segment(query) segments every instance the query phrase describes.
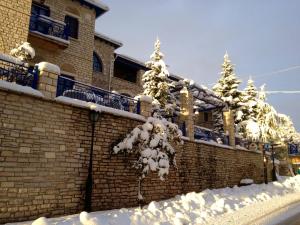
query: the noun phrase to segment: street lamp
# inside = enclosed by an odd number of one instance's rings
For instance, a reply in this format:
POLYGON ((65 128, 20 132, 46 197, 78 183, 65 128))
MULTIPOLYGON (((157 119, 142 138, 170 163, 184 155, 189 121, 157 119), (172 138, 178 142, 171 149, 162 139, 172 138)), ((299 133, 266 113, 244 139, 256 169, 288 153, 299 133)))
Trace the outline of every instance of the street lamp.
POLYGON ((267 169, 267 161, 266 152, 265 154, 266 150, 266 147, 265 149, 266 144, 263 149, 263 155, 264 169, 264 180, 265 184, 268 184, 267 169))
POLYGON ((277 179, 275 167, 275 158, 274 145, 276 144, 272 143, 271 142, 272 156, 273 165, 272 172, 272 181, 277 181, 277 179))
POLYGON ((98 121, 100 117, 100 113, 96 111, 92 110, 91 110, 89 114, 89 118, 91 122, 92 127, 92 131, 91 146, 89 160, 88 175, 86 183, 85 198, 84 210, 87 212, 90 212, 91 210, 91 199, 93 184, 92 174, 93 160, 93 149, 94 141, 95 125, 97 121, 98 121))

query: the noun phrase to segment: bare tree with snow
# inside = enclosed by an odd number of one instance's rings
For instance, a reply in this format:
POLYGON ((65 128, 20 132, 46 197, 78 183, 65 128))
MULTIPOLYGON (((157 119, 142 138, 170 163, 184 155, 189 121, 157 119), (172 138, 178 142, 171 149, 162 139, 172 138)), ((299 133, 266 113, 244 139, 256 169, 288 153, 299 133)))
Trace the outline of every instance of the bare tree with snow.
POLYGON ((175 154, 175 149, 171 145, 171 140, 177 144, 182 142, 181 138, 182 134, 177 125, 170 122, 163 118, 154 116, 156 117, 149 117, 145 123, 134 128, 127 136, 127 137, 113 148, 113 154, 124 153, 130 154, 136 156, 136 160, 133 165, 138 172, 139 176, 139 188, 138 199, 140 200, 144 199, 141 193, 141 183, 143 178, 151 171, 157 171, 160 179, 164 180, 169 173, 169 169, 171 165, 176 167, 175 154))

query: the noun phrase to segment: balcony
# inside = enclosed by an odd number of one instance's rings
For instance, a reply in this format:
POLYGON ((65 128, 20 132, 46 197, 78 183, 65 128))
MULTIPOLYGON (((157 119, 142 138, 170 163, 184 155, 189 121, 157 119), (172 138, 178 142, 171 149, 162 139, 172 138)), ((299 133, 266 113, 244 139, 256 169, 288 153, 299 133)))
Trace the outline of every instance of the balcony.
POLYGON ((38 72, 36 68, 30 67, 25 63, 11 56, 5 55, 0 53, 0 81, 3 81, 13 83, 24 86, 32 87, 33 89, 37 89, 38 76, 38 72))
POLYGON ((229 145, 229 137, 226 135, 218 133, 215 132, 210 129, 194 125, 194 136, 196 140, 201 140, 211 142, 215 142, 220 144, 229 145))
POLYGON ((67 48, 69 45, 69 35, 68 29, 65 23, 61 21, 56 20, 44 15, 32 14, 30 18, 30 24, 29 28, 31 37, 30 38, 34 39, 34 42, 39 41, 41 46, 47 45, 47 47, 53 47, 46 44, 49 43, 49 42, 61 48, 67 48))
POLYGON ((56 95, 57 97, 62 96, 79 100, 83 101, 90 102, 100 105, 124 111, 140 114, 140 101, 130 97, 123 95, 118 94, 101 89, 100 88, 85 84, 63 76, 59 76, 57 84, 57 88, 56 95))

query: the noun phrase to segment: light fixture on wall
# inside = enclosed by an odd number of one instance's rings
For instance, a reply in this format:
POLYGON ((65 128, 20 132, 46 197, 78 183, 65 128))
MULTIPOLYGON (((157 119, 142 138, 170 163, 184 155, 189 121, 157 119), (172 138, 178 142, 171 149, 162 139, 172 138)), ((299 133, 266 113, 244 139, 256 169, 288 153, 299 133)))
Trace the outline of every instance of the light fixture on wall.
POLYGON ((196 108, 195 115, 199 115, 199 110, 197 109, 196 108))

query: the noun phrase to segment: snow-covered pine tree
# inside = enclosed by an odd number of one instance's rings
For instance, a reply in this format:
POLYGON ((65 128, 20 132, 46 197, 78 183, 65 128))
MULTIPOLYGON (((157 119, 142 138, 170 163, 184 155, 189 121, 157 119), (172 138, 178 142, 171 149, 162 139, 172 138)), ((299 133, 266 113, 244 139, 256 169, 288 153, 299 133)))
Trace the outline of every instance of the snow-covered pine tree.
POLYGON ((171 84, 168 80, 169 73, 166 66, 165 62, 163 60, 164 55, 160 50, 160 42, 158 38, 155 43, 155 48, 153 52, 150 57, 150 61, 146 62, 146 66, 150 69, 143 74, 142 80, 144 83, 143 87, 144 91, 143 90, 143 95, 151 96, 154 100, 155 104, 159 105, 160 109, 161 109, 167 112, 173 111, 173 104, 170 104, 171 100, 175 100, 171 97, 173 96, 170 92, 170 88, 171 84))
POLYGON ((258 99, 257 104, 258 113, 256 119, 258 125, 260 130, 259 140, 263 142, 269 142, 278 140, 279 136, 278 130, 279 124, 279 119, 278 114, 274 108, 269 104, 265 102, 266 98, 265 89, 264 90, 265 85, 263 85, 258 95, 258 99))
POLYGON ((226 103, 228 104, 229 109, 231 109, 235 115, 235 120, 237 116, 236 113, 239 106, 240 99, 241 93, 238 89, 238 87, 241 81, 237 79, 237 78, 234 71, 234 67, 230 60, 228 55, 226 51, 226 53, 224 56, 224 61, 222 65, 222 68, 221 77, 215 85, 214 84, 213 90, 216 94, 218 96, 226 103))
POLYGON ((138 170, 139 178, 139 186, 138 199, 141 200, 143 199, 141 192, 141 182, 144 177, 151 171, 157 171, 159 176, 162 181, 169 173, 169 169, 171 165, 176 167, 175 154, 175 150, 170 143, 173 142, 176 144, 182 143, 182 134, 177 125, 167 121, 167 120, 159 116, 154 115, 154 117, 149 117, 145 123, 136 127, 128 134, 126 138, 113 148, 113 154, 124 153, 131 154, 137 156, 137 158, 133 165, 136 170, 138 170))
POLYGON ((240 106, 236 114, 237 115, 236 120, 239 134, 245 137, 246 137, 246 127, 247 123, 251 120, 255 123, 257 116, 258 112, 257 99, 258 95, 256 87, 254 85, 254 81, 250 78, 247 83, 247 85, 243 92, 241 92, 239 106, 240 106))
POLYGON ((250 78, 247 83, 247 85, 244 91, 244 97, 245 95, 244 102, 246 107, 244 107, 244 116, 243 120, 246 120, 253 119, 257 118, 258 111, 257 100, 258 94, 257 89, 254 84, 254 81, 250 78))

